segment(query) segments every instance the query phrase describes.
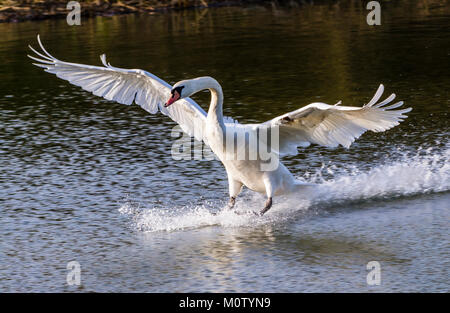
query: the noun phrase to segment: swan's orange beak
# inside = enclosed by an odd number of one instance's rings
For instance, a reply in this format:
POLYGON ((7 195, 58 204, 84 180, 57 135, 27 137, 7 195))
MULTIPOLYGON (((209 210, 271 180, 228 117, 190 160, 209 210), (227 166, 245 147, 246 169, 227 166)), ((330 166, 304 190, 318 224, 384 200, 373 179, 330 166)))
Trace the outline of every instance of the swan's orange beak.
POLYGON ((167 107, 174 103, 175 102, 180 99, 180 93, 179 95, 178 91, 174 91, 170 99, 166 102, 164 106, 167 107))

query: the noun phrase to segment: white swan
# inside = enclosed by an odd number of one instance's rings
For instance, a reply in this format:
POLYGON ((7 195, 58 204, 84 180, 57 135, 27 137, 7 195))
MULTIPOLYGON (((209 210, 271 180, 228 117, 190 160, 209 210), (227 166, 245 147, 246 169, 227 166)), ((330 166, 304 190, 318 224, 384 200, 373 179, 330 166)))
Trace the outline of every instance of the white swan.
POLYGON ((394 93, 382 102, 378 102, 385 88, 380 85, 372 100, 362 107, 355 107, 314 103, 283 115, 261 124, 242 124, 232 121, 225 121, 222 113, 223 97, 222 89, 218 82, 210 77, 202 77, 178 82, 173 87, 151 73, 142 70, 116 68, 106 62, 105 55, 101 55, 102 67, 64 62, 53 57, 45 50, 38 35, 38 40, 42 53, 29 46, 36 56, 28 56, 38 62, 33 64, 96 95, 128 105, 134 102, 147 111, 153 114, 159 111, 176 121, 186 133, 208 144, 224 165, 228 176, 230 201, 228 206, 233 207, 237 196, 244 185, 257 192, 266 194, 267 202, 259 214, 263 214, 271 208, 273 196, 297 191, 307 185, 296 180, 286 167, 279 161, 279 157, 288 154, 297 154, 297 146, 307 146, 312 143, 330 147, 341 145, 347 148, 361 135, 368 130, 376 132, 384 131, 399 124, 412 108, 393 110, 403 105, 403 101, 387 106, 395 97, 394 93), (188 97, 206 88, 211 91, 211 101, 208 114, 194 101, 188 97), (234 137, 245 133, 249 134, 240 145, 236 143, 234 137), (268 151, 270 158, 262 157, 260 151, 268 151), (261 135, 266 132, 276 137, 261 135))

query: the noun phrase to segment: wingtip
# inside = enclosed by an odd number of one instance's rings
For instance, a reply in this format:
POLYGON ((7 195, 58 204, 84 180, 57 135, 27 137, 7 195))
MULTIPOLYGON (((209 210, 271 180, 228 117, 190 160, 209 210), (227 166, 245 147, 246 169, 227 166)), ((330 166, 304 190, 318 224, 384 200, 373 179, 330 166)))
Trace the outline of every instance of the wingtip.
POLYGON ((41 35, 37 34, 37 40, 40 46, 42 47, 43 46, 41 41, 40 36, 41 35))
POLYGON ((380 84, 372 99, 365 105, 362 107, 372 107, 381 97, 384 92, 384 85, 382 84, 380 84))
MULTIPOLYGON (((30 50, 36 53, 36 51, 31 45, 30 43, 28 46, 28 47, 30 50)), ((28 54, 28 56, 29 56, 29 55, 28 54)))
POLYGON ((104 53, 100 55, 100 59, 103 64, 105 65, 106 61, 106 56, 104 53))
POLYGON ((412 111, 413 109, 414 108, 410 107, 403 110, 406 110, 403 112, 407 113, 412 111))
POLYGON ((34 65, 38 67, 43 68, 47 70, 49 69, 49 66, 44 64, 35 63, 31 63, 34 65))
POLYGON ((106 60, 106 53, 105 55, 104 53, 100 55, 100 57, 102 64, 106 67, 111 67, 111 66, 106 60))
POLYGON ((47 56, 48 57, 52 59, 57 59, 49 53, 44 47, 40 38, 40 37, 39 33, 37 36, 37 40, 40 46, 40 47, 42 50, 47 56))

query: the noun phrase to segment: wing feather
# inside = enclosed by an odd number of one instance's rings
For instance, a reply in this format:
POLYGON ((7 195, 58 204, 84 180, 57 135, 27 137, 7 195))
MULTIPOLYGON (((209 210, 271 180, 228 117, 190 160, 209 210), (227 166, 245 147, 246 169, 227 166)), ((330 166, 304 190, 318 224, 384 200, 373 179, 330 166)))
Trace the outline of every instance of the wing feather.
POLYGON ((306 106, 295 111, 290 112, 266 122, 262 124, 266 127, 278 127, 280 135, 279 152, 281 155, 292 154, 297 154, 297 146, 306 146, 312 143, 330 147, 336 147, 340 145, 347 148, 366 131, 381 132, 396 126, 408 116, 404 115, 412 110, 410 108, 394 110, 404 105, 402 101, 386 106, 395 99, 395 94, 391 95, 383 101, 376 103, 381 97, 385 87, 381 84, 374 96, 367 104, 362 107, 357 107, 334 105, 330 105, 323 103, 313 103, 306 106))
POLYGON ((206 118, 206 113, 196 102, 189 98, 182 99, 175 105, 166 108, 162 105, 170 96, 171 86, 167 83, 151 73, 138 69, 126 69, 114 67, 106 61, 106 57, 103 53, 100 57, 103 67, 67 62, 59 60, 51 55, 44 47, 38 34, 37 40, 41 49, 41 53, 29 45, 29 47, 35 55, 27 55, 33 60, 37 62, 33 64, 39 67, 44 68, 46 72, 54 74, 58 77, 108 100, 118 102, 122 104, 130 105, 134 102, 153 115, 159 111, 166 115, 179 124, 184 131, 198 140, 204 140, 203 131, 206 118))

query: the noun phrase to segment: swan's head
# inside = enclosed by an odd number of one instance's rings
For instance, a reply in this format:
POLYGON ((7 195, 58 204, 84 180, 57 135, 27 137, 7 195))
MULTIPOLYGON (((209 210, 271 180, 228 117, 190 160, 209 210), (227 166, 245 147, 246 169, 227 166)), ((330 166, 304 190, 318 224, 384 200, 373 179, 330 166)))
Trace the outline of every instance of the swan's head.
POLYGON ((185 80, 178 82, 172 87, 171 92, 171 96, 165 104, 164 106, 167 107, 179 100, 190 96, 196 92, 193 89, 193 85, 192 80, 185 80))

